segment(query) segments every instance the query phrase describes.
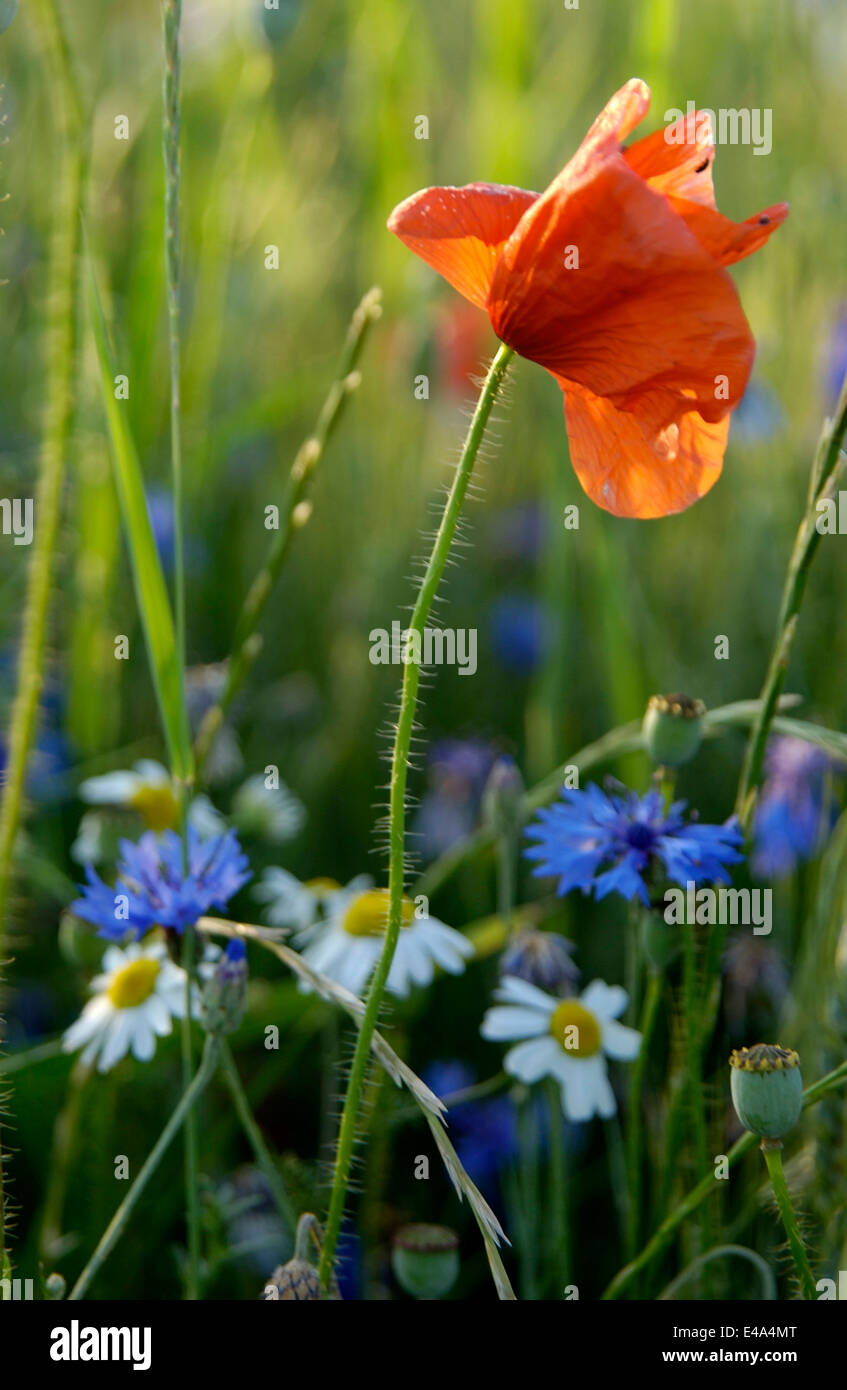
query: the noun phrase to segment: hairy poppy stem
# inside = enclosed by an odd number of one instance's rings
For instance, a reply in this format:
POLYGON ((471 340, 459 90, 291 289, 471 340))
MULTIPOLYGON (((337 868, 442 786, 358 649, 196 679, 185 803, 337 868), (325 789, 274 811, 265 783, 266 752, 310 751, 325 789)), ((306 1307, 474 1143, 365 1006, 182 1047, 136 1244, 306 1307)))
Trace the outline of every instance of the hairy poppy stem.
MULTIPOLYGON (((391 764, 389 815, 389 897, 388 918, 383 947, 365 1001, 365 1010, 359 1030, 340 1123, 331 1194, 319 1272, 324 1290, 330 1285, 346 1195, 372 1036, 375 1030, 400 930, 405 867, 405 806, 407 774, 420 675, 419 666, 412 662, 405 665, 391 764)), ((410 620, 410 630, 422 636, 444 571, 476 458, 513 352, 502 344, 491 363, 477 402, 410 620)))
POLYGON ((784 1227, 805 1300, 816 1301, 818 1293, 786 1180, 782 1160, 782 1140, 764 1139, 760 1145, 772 1184, 776 1201, 784 1227))

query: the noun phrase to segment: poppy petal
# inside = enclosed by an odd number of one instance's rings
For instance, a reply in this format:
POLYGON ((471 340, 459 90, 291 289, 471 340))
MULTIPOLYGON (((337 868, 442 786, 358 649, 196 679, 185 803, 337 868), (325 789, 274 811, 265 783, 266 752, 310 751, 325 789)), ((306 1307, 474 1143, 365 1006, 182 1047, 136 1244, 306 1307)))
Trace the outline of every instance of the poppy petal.
POLYGON ((536 193, 509 186, 476 183, 460 187, 432 187, 417 192, 396 207, 388 220, 388 227, 406 246, 430 265, 464 296, 480 308, 485 308, 497 259, 502 248, 526 210, 538 198, 536 193))
POLYGON ((695 410, 682 415, 678 423, 652 435, 638 415, 616 409, 611 402, 569 382, 559 380, 565 399, 565 414, 572 465, 586 493, 597 505, 618 516, 637 518, 657 518, 682 511, 708 492, 720 475, 729 427, 729 416, 716 423, 705 422, 695 410))
POLYGON ((718 420, 739 401, 746 387, 754 355, 754 343, 732 280, 662 196, 652 190, 626 163, 615 140, 585 163, 582 150, 523 216, 499 257, 489 299, 489 314, 496 334, 518 353, 630 411, 649 397, 651 419, 661 427, 679 417, 689 396, 704 418, 718 420))
POLYGON ((712 121, 708 112, 695 112, 634 143, 622 152, 627 164, 655 190, 667 196, 673 209, 682 218, 704 248, 724 266, 733 263, 760 249, 788 214, 788 204, 774 205, 738 224, 721 214, 716 207, 712 179, 715 148, 712 121))
POLYGON ((736 223, 716 210, 699 205, 684 198, 671 197, 669 201, 674 210, 681 216, 702 246, 722 265, 729 265, 752 254, 765 244, 775 229, 785 221, 789 211, 788 204, 783 203, 772 206, 740 223, 736 223))
POLYGON ((679 197, 712 208, 716 206, 711 172, 715 151, 713 127, 709 113, 694 112, 628 146, 622 153, 627 164, 658 192, 679 197))
POLYGON ((650 101, 650 89, 642 79, 632 78, 615 93, 591 126, 580 148, 580 153, 587 153, 595 147, 606 146, 610 143, 619 145, 641 121, 649 109, 650 101))

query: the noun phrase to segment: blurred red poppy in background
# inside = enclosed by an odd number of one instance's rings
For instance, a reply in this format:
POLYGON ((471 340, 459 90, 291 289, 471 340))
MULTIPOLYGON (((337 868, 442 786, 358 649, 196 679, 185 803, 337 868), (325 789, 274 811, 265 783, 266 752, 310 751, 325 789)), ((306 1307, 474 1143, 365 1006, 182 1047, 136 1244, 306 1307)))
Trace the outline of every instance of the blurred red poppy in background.
POLYGON ((707 115, 687 116, 624 149, 621 142, 647 113, 650 96, 646 83, 633 78, 608 102, 575 155, 542 195, 512 187, 480 183, 422 190, 400 204, 389 217, 388 228, 475 305, 486 310, 497 337, 522 356, 543 365, 563 389, 572 463, 587 494, 600 506, 621 517, 658 517, 683 510, 711 489, 721 470, 731 411, 744 394, 756 348, 732 281, 724 267, 760 248, 788 213, 783 203, 738 224, 717 212, 712 182, 714 135, 707 115))

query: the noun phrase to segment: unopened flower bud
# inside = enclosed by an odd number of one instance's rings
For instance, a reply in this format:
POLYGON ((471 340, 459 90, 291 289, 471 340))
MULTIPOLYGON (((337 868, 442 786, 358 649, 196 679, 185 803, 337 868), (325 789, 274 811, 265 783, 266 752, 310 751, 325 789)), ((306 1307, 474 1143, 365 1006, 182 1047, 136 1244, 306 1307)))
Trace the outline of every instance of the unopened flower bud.
POLYGON ((571 957, 576 945, 556 932, 525 929, 518 932, 503 952, 500 962, 500 975, 517 976, 553 995, 563 997, 575 994, 581 973, 571 957))
POLYGON ((679 693, 668 695, 655 695, 650 698, 644 718, 642 729, 644 744, 650 758, 656 765, 674 767, 687 762, 698 752, 703 736, 703 719, 705 707, 702 701, 679 693))
POLYGON ((64 1277, 58 1272, 52 1272, 44 1281, 44 1294, 46 1299, 56 1301, 64 1298, 66 1291, 66 1282, 64 1277))
POLYGON ((443 1226, 424 1224, 413 1224, 401 1228, 394 1237, 392 1253, 392 1269, 403 1290, 416 1298, 424 1300, 436 1300, 444 1296, 453 1286, 459 1270, 458 1238, 455 1232, 443 1226))
POLYGON ((505 834, 519 830, 521 822, 521 802, 524 789, 523 779, 513 758, 501 755, 494 764, 485 785, 482 800, 483 817, 487 825, 497 834, 505 834))
POLYGON ((264 1287, 262 1297, 264 1301, 294 1301, 319 1300, 323 1297, 317 1269, 306 1256, 311 1242, 320 1243, 320 1229, 313 1214, 306 1212, 300 1216, 297 1226, 294 1254, 286 1264, 277 1267, 264 1287))
POLYGON ((321 1300, 321 1288, 317 1270, 309 1261, 293 1258, 284 1265, 277 1267, 263 1290, 262 1297, 264 1301, 288 1301, 321 1300))
POLYGON ((803 1089, 799 1057, 795 1051, 773 1044, 757 1044, 752 1047, 735 1050, 730 1056, 732 1100, 741 1123, 751 1132, 767 1139, 779 1139, 795 1125, 802 1111, 803 1089))
POLYGON ((213 971, 204 986, 202 996, 203 1023, 207 1031, 214 1034, 230 1034, 239 1027, 245 1011, 248 974, 245 943, 239 938, 229 940, 226 950, 216 963, 213 971))

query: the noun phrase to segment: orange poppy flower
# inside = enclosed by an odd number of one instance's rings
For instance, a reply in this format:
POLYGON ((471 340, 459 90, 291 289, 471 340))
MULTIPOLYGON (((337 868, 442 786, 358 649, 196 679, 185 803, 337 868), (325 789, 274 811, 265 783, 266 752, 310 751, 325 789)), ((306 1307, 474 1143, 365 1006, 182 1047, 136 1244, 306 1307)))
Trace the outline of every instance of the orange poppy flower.
POLYGON ((745 391, 756 347, 731 278, 724 267, 760 248, 787 215, 788 205, 780 204, 737 224, 716 209, 712 182, 713 134, 708 116, 687 117, 625 148, 621 143, 645 115, 651 94, 643 81, 632 79, 609 101, 573 158, 543 194, 492 184, 424 189, 404 201, 391 213, 388 228, 471 302, 487 311, 496 335, 521 355, 544 366, 562 387, 572 463, 585 490, 595 503, 618 516, 649 518, 680 512, 706 493, 720 475, 730 415, 745 391))

